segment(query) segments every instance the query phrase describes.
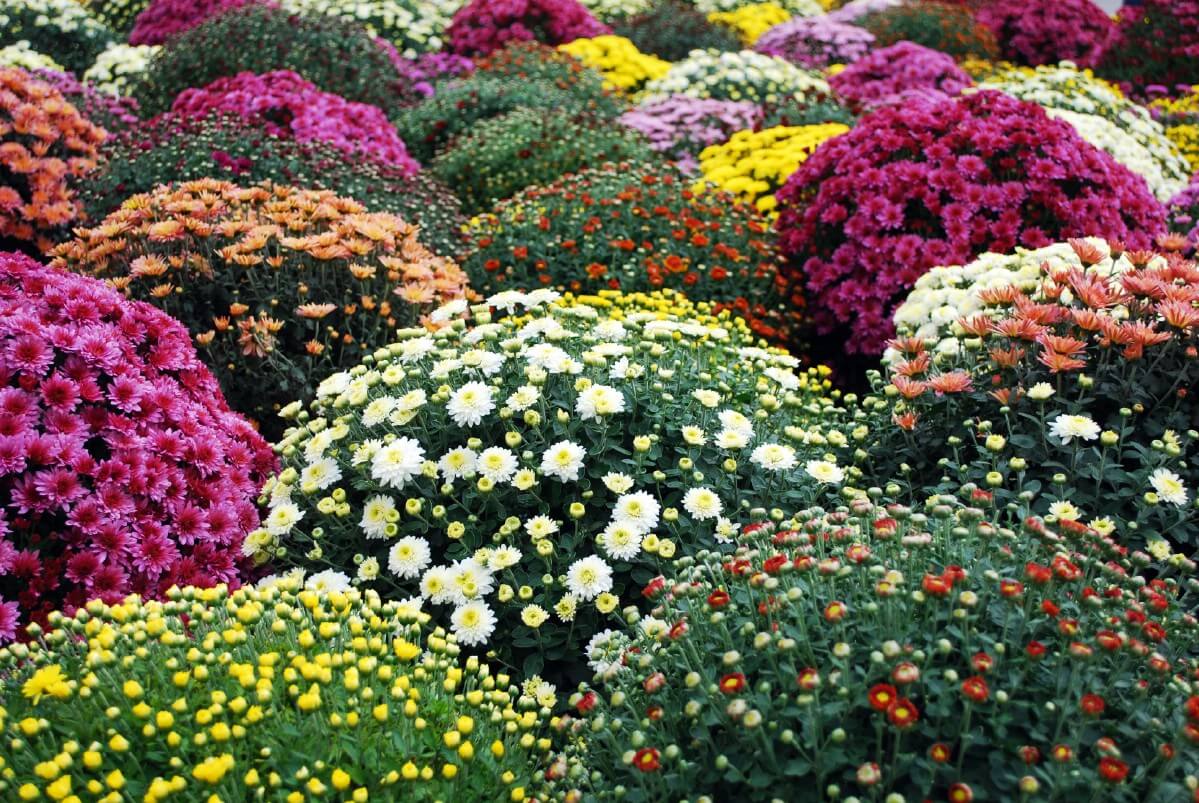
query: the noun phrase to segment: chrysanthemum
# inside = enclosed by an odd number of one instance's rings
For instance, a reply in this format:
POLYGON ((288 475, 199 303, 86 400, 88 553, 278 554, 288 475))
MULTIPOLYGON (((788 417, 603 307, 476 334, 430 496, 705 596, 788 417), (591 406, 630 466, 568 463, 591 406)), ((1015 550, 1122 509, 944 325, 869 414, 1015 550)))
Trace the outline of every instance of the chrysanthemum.
POLYGON ((719 517, 723 509, 722 503, 717 495, 709 488, 701 486, 689 489, 684 496, 682 502, 684 508, 691 517, 698 520, 707 520, 719 517))
POLYGON ((796 455, 793 447, 775 443, 768 443, 756 447, 751 454, 751 461, 767 470, 776 471, 784 471, 789 470, 797 465, 796 455))
POLYGON ((494 589, 494 577, 488 569, 477 562, 472 558, 456 561, 449 569, 451 592, 458 601, 462 602, 484 596, 494 589))
POLYGON ((1186 487, 1179 475, 1165 468, 1157 468, 1150 477, 1150 483, 1161 500, 1179 507, 1186 505, 1188 500, 1188 495, 1186 487))
POLYGON ((625 668, 623 659, 629 643, 628 637, 624 633, 606 629, 592 636, 585 648, 585 654, 590 668, 598 674, 605 674, 611 666, 625 668))
POLYGON ((531 539, 535 541, 550 536, 559 531, 559 524, 556 520, 544 515, 538 515, 527 520, 524 526, 531 539))
POLYGON ((1089 441, 1097 439, 1100 434, 1100 427, 1094 420, 1087 416, 1079 415, 1059 414, 1050 424, 1050 434, 1060 439, 1063 445, 1069 444, 1071 440, 1076 438, 1080 440, 1089 441))
POLYGON ((522 556, 520 550, 510 545, 503 545, 492 550, 486 565, 489 570, 496 571, 501 571, 519 563, 522 556))
POLYGON ((459 426, 475 426, 481 423, 484 417, 494 409, 495 405, 491 387, 481 382, 474 381, 466 383, 452 393, 446 407, 448 415, 459 426))
POLYGON ((644 534, 625 524, 613 522, 606 527, 597 538, 598 543, 612 559, 628 561, 634 559, 640 552, 644 534))
POLYGON ((609 472, 602 477, 602 481, 609 491, 618 494, 623 494, 633 487, 634 483, 633 478, 626 474, 615 472, 609 472))
POLYGON ((715 439, 715 443, 720 449, 729 450, 741 449, 748 445, 749 437, 744 431, 740 430, 724 429, 717 433, 715 439))
POLYGON ((600 384, 594 384, 581 392, 576 400, 575 408, 581 420, 587 421, 620 413, 625 410, 625 400, 623 394, 618 390, 609 386, 600 384))
POLYGON ((373 455, 371 463, 371 474, 380 484, 401 490, 410 480, 419 475, 425 458, 425 452, 420 443, 410 437, 399 437, 390 443, 386 444, 373 455))
POLYGON ((415 536, 407 536, 398 540, 391 548, 388 558, 388 570, 397 576, 406 579, 416 578, 431 562, 431 551, 428 543, 425 539, 415 536))
POLYGON ((1049 513, 1053 516, 1060 520, 1071 521, 1076 521, 1081 517, 1082 513, 1074 504, 1066 500, 1060 500, 1052 503, 1049 508, 1049 513))
POLYGON ((612 569, 603 559, 596 556, 589 556, 573 562, 566 573, 566 584, 572 595, 581 600, 585 601, 593 599, 600 594, 611 590, 613 584, 612 569))
POLYGON ((438 469, 446 480, 450 481, 468 476, 476 471, 478 456, 475 451, 467 447, 457 447, 444 454, 438 462, 438 469))
POLYGON ((326 457, 308 465, 302 470, 300 478, 301 486, 311 484, 318 490, 322 490, 338 482, 342 477, 342 473, 338 464, 334 459, 326 457))
POLYGON ((544 452, 541 465, 542 473, 547 476, 554 477, 564 482, 577 480, 584 464, 585 451, 582 446, 570 441, 561 441, 551 446, 544 452))
POLYGON ((507 398, 506 403, 511 409, 518 412, 522 412, 538 402, 540 398, 540 392, 537 387, 530 385, 521 385, 507 398))
POLYGON ((351 580, 347 575, 332 569, 309 575, 305 582, 305 588, 320 593, 335 593, 347 591, 351 586, 351 580))
POLYGON ((294 503, 286 499, 273 507, 268 514, 263 524, 266 530, 273 535, 286 535, 291 529, 306 514, 294 503))
POLYGON ((372 556, 364 559, 358 567, 357 578, 361 581, 368 582, 373 580, 378 577, 379 571, 379 563, 378 559, 372 556))
POLYGON ((747 439, 753 437, 753 422, 743 414, 735 410, 727 409, 722 411, 718 414, 718 418, 724 430, 738 432, 744 434, 747 439))
POLYGON ((452 601, 455 597, 452 585, 452 578, 448 567, 436 566, 427 570, 421 579, 420 588, 421 596, 436 604, 442 604, 452 601))
POLYGON ((397 401, 393 396, 382 396, 370 402, 363 410, 361 420, 363 425, 367 427, 374 427, 387 420, 395 406, 397 401))
POLYGON ((453 612, 451 619, 452 629, 460 645, 470 646, 485 643, 491 636, 495 628, 496 620, 495 614, 484 602, 475 600, 460 606, 453 612))
POLYGON ((524 607, 521 612, 521 618, 523 623, 527 626, 536 629, 549 618, 549 613, 539 605, 531 604, 524 607))
POLYGON ((518 464, 515 454, 507 448, 501 447, 489 447, 479 454, 476 464, 476 470, 483 476, 498 484, 505 482, 512 478, 517 469, 518 464))
POLYGON ((821 483, 828 484, 840 484, 844 479, 844 471, 834 463, 826 460, 810 460, 805 465, 805 471, 811 477, 821 483))
POLYGON ((659 522, 660 506, 656 499, 648 492, 641 491, 619 497, 613 509, 613 521, 625 525, 641 533, 650 532, 659 522))

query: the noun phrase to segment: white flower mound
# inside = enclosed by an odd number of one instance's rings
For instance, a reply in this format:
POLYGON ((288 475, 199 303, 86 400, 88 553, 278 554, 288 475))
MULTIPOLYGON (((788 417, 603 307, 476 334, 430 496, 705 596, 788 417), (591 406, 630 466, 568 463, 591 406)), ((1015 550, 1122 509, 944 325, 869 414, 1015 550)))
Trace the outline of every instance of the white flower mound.
POLYGON ((641 104, 664 99, 672 95, 772 103, 791 98, 802 101, 810 95, 830 95, 832 89, 819 73, 798 67, 782 58, 760 54, 754 51, 722 52, 714 50, 693 50, 686 59, 674 64, 664 77, 648 82, 638 100, 641 104))

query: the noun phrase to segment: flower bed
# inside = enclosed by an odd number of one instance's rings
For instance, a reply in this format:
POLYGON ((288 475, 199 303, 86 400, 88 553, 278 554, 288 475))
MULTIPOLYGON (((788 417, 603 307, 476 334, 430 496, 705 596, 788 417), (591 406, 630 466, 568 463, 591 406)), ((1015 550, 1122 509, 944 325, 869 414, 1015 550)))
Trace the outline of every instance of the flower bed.
POLYGON ((936 96, 954 96, 973 84, 973 80, 949 56, 909 42, 902 42, 878 50, 854 62, 843 70, 831 76, 829 82, 835 92, 858 109, 901 101, 912 95, 936 96))
POLYGON ((687 57, 692 50, 737 51, 740 47, 739 39, 732 30, 713 24, 691 4, 682 0, 655 0, 650 8, 615 24, 615 33, 630 39, 641 52, 651 54, 670 62, 679 61, 687 57))
POLYGON ((59 64, 72 71, 81 72, 89 66, 94 58, 114 40, 113 32, 86 12, 80 5, 72 0, 0 0, 0 47, 24 41, 34 50, 52 58, 59 64))
POLYGON ((1094 67, 1098 65, 1106 49, 1117 36, 1117 29, 1111 18, 1091 0, 998 0, 984 4, 978 13, 978 20, 993 31, 1000 47, 1000 54, 1003 58, 1033 66, 1070 61, 1084 67, 1094 67))
POLYGON ((610 33, 608 27, 597 20, 576 0, 471 0, 455 13, 447 32, 450 49, 459 55, 474 56, 486 56, 511 41, 538 41, 548 45, 561 45, 578 38, 599 36, 610 33))
POLYGON ((737 52, 700 51, 695 50, 685 59, 674 64, 666 75, 647 84, 641 98, 646 102, 674 95, 708 99, 775 103, 787 98, 799 101, 828 96, 830 92, 827 82, 816 73, 802 69, 782 59, 744 50, 737 52))
POLYGON ((647 81, 662 77, 670 68, 670 64, 651 55, 643 54, 627 38, 610 35, 604 35, 592 38, 580 38, 559 47, 560 50, 577 58, 586 66, 599 72, 605 77, 605 88, 628 92, 636 91, 647 81))
POLYGON ((775 26, 758 38, 754 49, 763 54, 781 57, 802 67, 823 70, 833 64, 849 64, 866 55, 874 45, 875 37, 868 31, 852 24, 833 22, 826 17, 800 17, 775 26))

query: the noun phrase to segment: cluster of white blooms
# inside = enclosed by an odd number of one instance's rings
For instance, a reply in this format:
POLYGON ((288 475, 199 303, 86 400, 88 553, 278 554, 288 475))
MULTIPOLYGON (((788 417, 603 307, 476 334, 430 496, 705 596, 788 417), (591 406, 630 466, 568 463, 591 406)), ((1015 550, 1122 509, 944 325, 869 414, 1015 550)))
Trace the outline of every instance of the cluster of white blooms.
POLYGON ((282 0, 281 5, 287 10, 297 14, 333 16, 358 22, 373 33, 393 43, 406 58, 414 58, 420 54, 440 51, 443 46, 445 32, 455 12, 465 5, 466 0, 282 0))
POLYGON ((151 59, 162 47, 157 45, 147 45, 135 46, 124 44, 114 44, 101 53, 93 64, 83 74, 83 80, 104 93, 120 96, 129 95, 137 79, 147 68, 151 59))
POLYGON ((602 21, 620 20, 641 14, 649 10, 652 6, 651 0, 580 0, 581 4, 591 12, 593 16, 602 21))
POLYGON ((613 293, 572 301, 541 291, 500 293, 466 314, 461 303, 441 315, 442 328, 403 330, 397 343, 374 354, 362 365, 322 381, 310 414, 293 404, 282 413, 297 422, 278 446, 286 468, 264 488, 265 518, 244 544, 246 556, 321 573, 321 583, 364 585, 387 595, 450 608, 448 624, 463 645, 483 644, 506 616, 505 631, 548 637, 546 622, 556 619, 579 651, 601 615, 615 611, 641 575, 677 553, 733 542, 738 529, 731 519, 750 509, 798 509, 824 493, 837 493, 867 432, 864 426, 845 433, 828 424, 837 408, 827 393, 827 371, 795 372, 797 361, 782 351, 758 347, 744 322, 668 293, 632 297, 613 293), (512 312, 514 316, 494 321, 492 309, 512 312))
MULTIPOLYGON (((747 6, 756 5, 765 0, 692 0, 696 9, 705 14, 734 11, 747 6)), ((824 14, 825 10, 817 0, 767 0, 781 7, 793 16, 816 16, 824 14)))
MULTIPOLYGON (((893 316, 899 334, 937 342, 933 352, 956 353, 961 345, 959 337, 963 332, 957 322, 963 318, 986 312, 981 296, 985 291, 1008 286, 1015 286, 1025 291, 1037 289, 1048 272, 1081 267, 1081 262, 1070 243, 1058 243, 1041 249, 1019 249, 1013 254, 985 253, 966 265, 934 267, 922 275, 893 316)), ((1123 254, 1113 258, 1107 241, 1088 237, 1086 241, 1105 257, 1089 269, 1093 272, 1117 274, 1132 266, 1123 254)), ((884 362, 890 364, 897 356, 892 349, 884 353, 884 362)))
POLYGON ((773 103, 789 99, 802 101, 811 95, 830 95, 829 85, 819 73, 801 68, 781 58, 749 51, 725 52, 710 49, 692 51, 687 58, 674 64, 666 75, 647 83, 640 98, 643 103, 661 100, 673 95, 683 95, 695 98, 773 103))
POLYGON ((65 34, 72 34, 87 41, 103 41, 111 38, 111 31, 92 16, 75 0, 0 0, 0 30, 11 36, 21 36, 25 27, 31 23, 33 27, 54 29, 65 34))
POLYGON ((1088 70, 1080 70, 1067 61, 1059 65, 1011 69, 997 73, 978 85, 977 90, 994 89, 1041 106, 1052 116, 1069 122, 1087 142, 1107 152, 1123 165, 1143 176, 1156 196, 1165 202, 1185 186, 1190 176, 1189 166, 1160 123, 1153 119, 1147 109, 1126 99, 1116 87, 1096 77, 1088 70))
POLYGON ((14 67, 29 70, 47 69, 59 71, 64 71, 64 67, 50 57, 34 50, 27 40, 22 40, 0 49, 0 67, 14 67))

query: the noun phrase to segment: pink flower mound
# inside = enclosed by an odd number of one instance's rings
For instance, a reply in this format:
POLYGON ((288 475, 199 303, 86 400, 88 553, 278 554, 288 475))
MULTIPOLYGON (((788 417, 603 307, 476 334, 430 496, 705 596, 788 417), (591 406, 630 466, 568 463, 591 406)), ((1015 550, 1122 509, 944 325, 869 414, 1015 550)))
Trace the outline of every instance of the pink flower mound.
POLYGON ((1110 17, 1090 0, 998 0, 985 6, 977 14, 978 20, 993 31, 1000 45, 1004 58, 1030 65, 1055 64, 1063 60, 1070 60, 1083 67, 1094 67, 1098 65, 1105 50, 1117 34, 1117 27, 1110 17))
POLYGON ((365 154, 383 163, 398 166, 410 174, 419 171, 419 164, 409 156, 402 140, 381 110, 373 105, 348 101, 337 95, 322 91, 292 71, 276 71, 260 75, 247 72, 219 79, 201 89, 186 89, 174 101, 171 111, 187 117, 203 117, 215 111, 235 113, 243 117, 263 119, 272 134, 302 141, 320 140, 331 144, 348 154, 365 154))
POLYGON ((129 43, 133 45, 160 45, 227 9, 255 3, 260 3, 274 7, 278 4, 267 0, 151 0, 150 4, 138 15, 129 37, 129 43))
POLYGON ((112 603, 132 592, 157 596, 174 584, 236 584, 247 566, 240 550, 245 535, 260 524, 255 502, 261 484, 277 464, 269 446, 244 419, 229 410, 212 375, 196 356, 186 329, 150 304, 129 301, 102 282, 49 269, 19 254, 0 254, 0 644, 15 638, 18 622, 42 621, 56 608, 72 609, 95 597, 112 603))
POLYGON ((916 99, 904 104, 885 107, 862 119, 851 131, 824 144, 800 166, 778 193, 781 214, 776 223, 787 264, 781 272, 797 304, 805 301, 819 333, 847 334, 846 351, 877 356, 893 333, 892 311, 921 274, 934 265, 961 264, 986 251, 1006 253, 1018 246, 1037 248, 1072 237, 1093 235, 1122 241, 1132 249, 1148 248, 1164 228, 1165 212, 1142 179, 1082 139, 1068 123, 1049 118, 1040 107, 989 90, 955 99, 916 99))
POLYGON ((828 80, 834 91, 853 105, 860 108, 877 106, 914 95, 955 96, 963 89, 973 84, 971 77, 959 67, 949 55, 909 42, 905 41, 879 50, 856 61, 828 80))
POLYGON ((467 56, 483 56, 501 48, 508 42, 537 40, 549 45, 564 44, 579 38, 592 37, 609 33, 610 29, 592 16, 588 10, 574 0, 472 0, 455 14, 448 30, 450 49, 457 54, 467 56))
POLYGON ((834 63, 848 64, 866 56, 876 39, 869 31, 851 24, 831 21, 825 17, 797 17, 771 28, 758 39, 754 49, 763 54, 779 56, 800 66, 817 69, 823 69, 834 63))

